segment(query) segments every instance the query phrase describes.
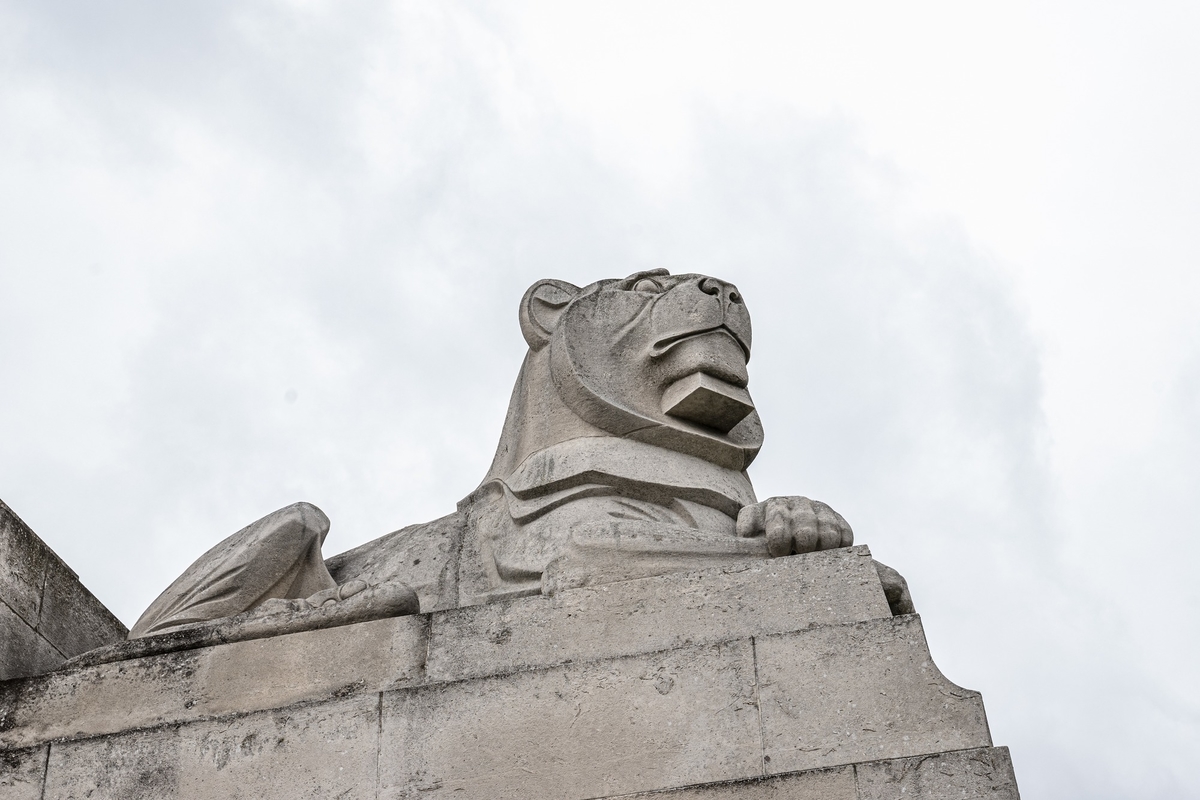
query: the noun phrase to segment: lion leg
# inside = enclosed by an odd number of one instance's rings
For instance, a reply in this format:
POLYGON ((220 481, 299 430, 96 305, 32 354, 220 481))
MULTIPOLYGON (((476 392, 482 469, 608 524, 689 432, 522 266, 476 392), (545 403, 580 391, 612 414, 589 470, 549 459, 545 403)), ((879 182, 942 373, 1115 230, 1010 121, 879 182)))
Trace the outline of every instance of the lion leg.
POLYGON ((549 596, 566 589, 700 569, 744 561, 766 559, 768 555, 764 540, 719 535, 689 527, 637 520, 603 520, 580 525, 572 530, 560 555, 548 564, 542 576, 542 591, 549 596))

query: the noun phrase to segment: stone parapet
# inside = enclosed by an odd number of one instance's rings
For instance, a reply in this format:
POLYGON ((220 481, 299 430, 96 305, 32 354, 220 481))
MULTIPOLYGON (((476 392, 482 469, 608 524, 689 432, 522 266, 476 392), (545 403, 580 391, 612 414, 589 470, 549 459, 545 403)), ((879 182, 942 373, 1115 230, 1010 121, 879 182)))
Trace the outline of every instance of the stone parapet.
POLYGON ((36 675, 56 668, 72 657, 89 650, 123 640, 128 630, 80 582, 77 575, 6 505, 0 500, 0 680, 36 675))
POLYGON ((535 597, 68 669, 0 686, 0 799, 183 797, 503 798, 727 797, 877 800, 886 797, 1017 797, 1006 750, 992 748, 981 697, 946 680, 931 661, 918 616, 891 617, 867 547, 857 547, 566 591, 552 597, 535 597))

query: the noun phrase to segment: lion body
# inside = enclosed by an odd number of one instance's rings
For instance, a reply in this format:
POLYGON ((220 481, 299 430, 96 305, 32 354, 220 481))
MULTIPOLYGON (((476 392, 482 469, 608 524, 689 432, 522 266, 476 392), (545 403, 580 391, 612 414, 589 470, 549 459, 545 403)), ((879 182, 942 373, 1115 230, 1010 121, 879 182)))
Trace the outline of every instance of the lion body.
POLYGON ((700 275, 669 276, 658 270, 578 289, 554 280, 535 284, 522 302, 522 328, 531 347, 515 385, 496 456, 482 484, 447 518, 395 532, 327 561, 335 581, 356 577, 371 583, 398 580, 415 588, 425 609, 447 608, 597 582, 767 555, 762 541, 738 538, 735 527, 739 509, 757 502, 745 469, 761 447, 762 428, 754 411, 726 433, 664 414, 661 401, 666 387, 691 373, 704 372, 744 388, 750 341, 750 320, 733 287, 700 275))

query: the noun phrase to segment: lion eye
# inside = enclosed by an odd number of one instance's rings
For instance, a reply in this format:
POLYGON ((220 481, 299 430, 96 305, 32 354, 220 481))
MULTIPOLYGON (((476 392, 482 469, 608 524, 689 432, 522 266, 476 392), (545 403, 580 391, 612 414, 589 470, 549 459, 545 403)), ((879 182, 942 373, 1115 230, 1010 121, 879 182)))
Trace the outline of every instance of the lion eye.
POLYGON ((662 289, 661 285, 650 279, 644 278, 637 281, 632 287, 632 291, 645 292, 660 292, 662 289))

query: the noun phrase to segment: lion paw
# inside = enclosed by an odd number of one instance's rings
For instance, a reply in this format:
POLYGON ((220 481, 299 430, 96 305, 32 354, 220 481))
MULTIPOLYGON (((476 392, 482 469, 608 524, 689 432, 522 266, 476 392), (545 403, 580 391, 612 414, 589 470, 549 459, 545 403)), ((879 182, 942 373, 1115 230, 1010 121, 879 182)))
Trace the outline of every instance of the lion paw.
POLYGON ((853 531, 841 515, 824 503, 797 496, 771 498, 756 504, 742 507, 737 520, 737 533, 743 537, 766 536, 767 550, 773 558, 849 546, 853 544, 853 531))

